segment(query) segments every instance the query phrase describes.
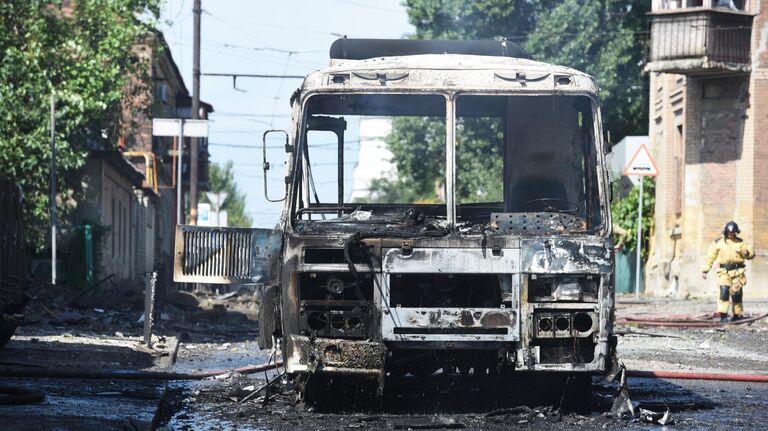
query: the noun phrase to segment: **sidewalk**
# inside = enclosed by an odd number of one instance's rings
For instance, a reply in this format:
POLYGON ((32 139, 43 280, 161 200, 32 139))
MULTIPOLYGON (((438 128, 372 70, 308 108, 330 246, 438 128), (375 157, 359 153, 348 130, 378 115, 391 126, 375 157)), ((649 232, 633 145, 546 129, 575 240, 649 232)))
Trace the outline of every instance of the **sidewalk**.
MULTIPOLYGON (((621 360, 631 369, 675 371, 681 370, 726 373, 742 372, 751 374, 768 372, 768 318, 746 325, 727 325, 711 328, 680 328, 646 327, 635 325, 617 325, 615 330, 619 335, 618 353, 621 360)), ((667 317, 675 315, 711 316, 715 309, 715 299, 707 300, 652 298, 635 301, 633 297, 617 297, 616 319, 629 316, 648 317, 667 317)), ((768 300, 745 301, 745 309, 748 315, 759 315, 768 313, 768 300)))
MULTIPOLYGON (((83 303, 58 308, 49 304, 56 299, 46 298, 46 306, 33 302, 29 308, 29 324, 18 328, 16 334, 4 348, 0 348, 0 371, 10 375, 26 370, 81 371, 116 370, 120 372, 153 371, 193 372, 204 370, 241 367, 266 361, 255 343, 259 325, 246 315, 227 309, 228 303, 209 298, 203 302, 184 294, 189 306, 167 306, 164 318, 155 327, 152 348, 143 345, 143 324, 138 321, 142 313, 140 296, 133 300, 119 296, 114 292, 104 292, 100 297, 84 298, 83 303), (176 361, 172 363, 173 350, 182 331, 188 332, 189 338, 180 344, 176 361)), ((182 384, 158 380, 27 378, 2 378, 2 385, 41 391, 45 396, 45 402, 25 405, 0 405, 0 415, 3 419, 3 429, 62 429, 85 430, 122 429, 138 430, 153 429, 171 417, 166 410, 169 395, 182 384)), ((64 291, 60 296, 67 298, 73 293, 64 291)))

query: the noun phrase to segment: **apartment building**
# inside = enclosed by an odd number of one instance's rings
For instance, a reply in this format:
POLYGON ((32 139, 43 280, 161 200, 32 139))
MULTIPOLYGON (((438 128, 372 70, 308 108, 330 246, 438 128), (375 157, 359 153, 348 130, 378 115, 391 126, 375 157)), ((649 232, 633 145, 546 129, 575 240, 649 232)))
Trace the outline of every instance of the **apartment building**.
POLYGON ((660 172, 656 188, 655 229, 652 241, 652 251, 646 266, 647 290, 656 294, 687 295, 708 295, 715 291, 713 276, 707 281, 702 280, 699 269, 709 244, 721 234, 724 225, 732 219, 740 225, 743 237, 756 249, 757 257, 747 267, 748 285, 745 289, 745 297, 768 295, 766 255, 768 249, 768 90, 768 6, 759 0, 653 0, 651 14, 651 46, 646 71, 650 72, 650 96, 649 135, 660 172))

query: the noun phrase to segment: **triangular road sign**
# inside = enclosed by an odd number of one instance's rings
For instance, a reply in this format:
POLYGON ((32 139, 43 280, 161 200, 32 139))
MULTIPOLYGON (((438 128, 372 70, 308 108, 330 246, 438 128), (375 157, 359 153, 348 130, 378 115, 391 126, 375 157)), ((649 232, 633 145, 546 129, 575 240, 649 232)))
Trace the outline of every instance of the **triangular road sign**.
POLYGON ((659 173, 653 158, 645 145, 643 143, 633 156, 624 170, 624 175, 631 176, 657 176, 659 173))

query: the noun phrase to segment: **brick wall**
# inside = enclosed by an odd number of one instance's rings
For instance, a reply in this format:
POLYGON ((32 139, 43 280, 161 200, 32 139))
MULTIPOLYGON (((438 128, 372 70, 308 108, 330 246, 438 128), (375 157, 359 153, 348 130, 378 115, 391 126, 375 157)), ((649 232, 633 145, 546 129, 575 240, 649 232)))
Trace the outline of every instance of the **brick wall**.
MULTIPOLYGON (((660 74, 651 77, 651 110, 649 131, 661 173, 657 181, 656 226, 653 252, 646 267, 648 284, 646 290, 655 294, 715 296, 716 287, 712 276, 705 283, 700 277, 699 269, 709 243, 718 236, 727 220, 736 220, 742 229, 744 239, 755 248, 758 257, 748 265, 748 286, 745 290, 745 298, 768 297, 768 13, 756 15, 753 25, 752 49, 753 53, 752 72, 747 74, 684 78, 681 106, 680 92, 676 87, 678 75, 660 74), (683 125, 685 163, 683 170, 674 162, 676 122, 683 125), (675 214, 675 199, 682 186, 684 193, 682 215, 675 214), (679 222, 683 235, 677 242, 669 236, 671 229, 679 222)), ((750 11, 757 12, 757 0, 752 0, 750 11)))

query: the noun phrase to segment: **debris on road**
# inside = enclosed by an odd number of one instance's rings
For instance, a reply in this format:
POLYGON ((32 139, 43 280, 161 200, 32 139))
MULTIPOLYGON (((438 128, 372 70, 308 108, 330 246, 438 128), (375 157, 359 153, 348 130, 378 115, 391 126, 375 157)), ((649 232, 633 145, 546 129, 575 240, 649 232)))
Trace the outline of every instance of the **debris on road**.
POLYGON ((656 424, 661 425, 669 425, 675 423, 668 408, 665 412, 656 412, 646 409, 640 408, 640 421, 643 422, 656 424))
POLYGON ((712 327, 718 327, 750 324, 768 317, 768 313, 762 314, 752 315, 739 320, 722 322, 716 319, 713 319, 711 315, 668 315, 664 316, 644 315, 617 316, 616 325, 627 325, 657 327, 701 328, 712 327))
POLYGON ((396 418, 389 419, 388 421, 392 429, 403 429, 407 430, 422 429, 463 429, 467 426, 453 418, 438 416, 422 416, 410 417, 396 418))
POLYGON ((635 406, 630 398, 627 383, 627 371, 624 365, 621 363, 619 390, 614 400, 611 410, 611 415, 618 418, 633 418, 635 415, 635 406))

